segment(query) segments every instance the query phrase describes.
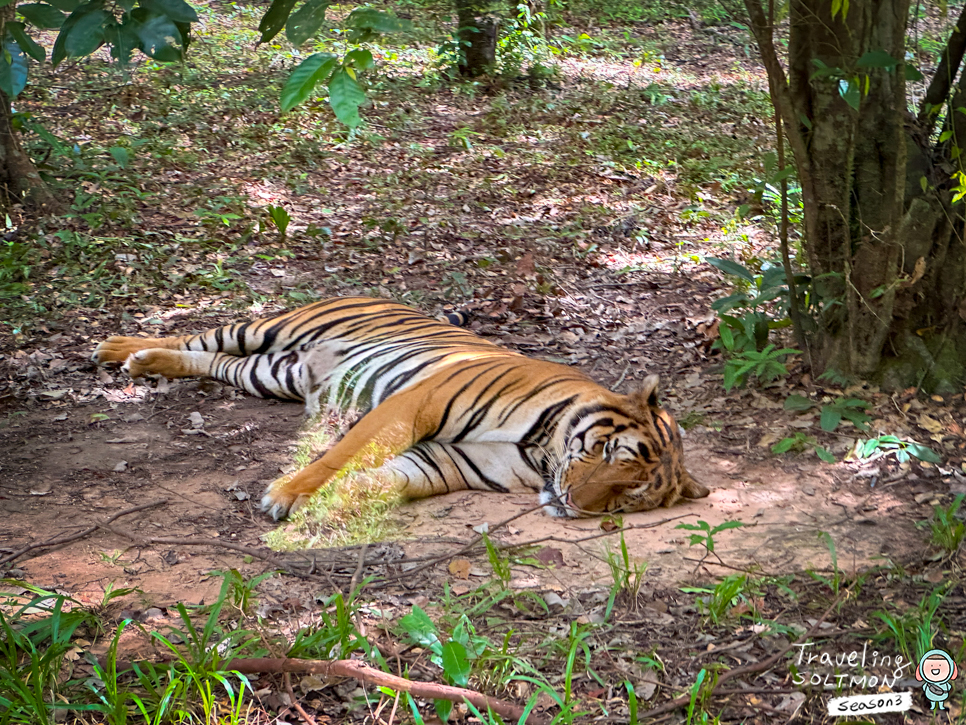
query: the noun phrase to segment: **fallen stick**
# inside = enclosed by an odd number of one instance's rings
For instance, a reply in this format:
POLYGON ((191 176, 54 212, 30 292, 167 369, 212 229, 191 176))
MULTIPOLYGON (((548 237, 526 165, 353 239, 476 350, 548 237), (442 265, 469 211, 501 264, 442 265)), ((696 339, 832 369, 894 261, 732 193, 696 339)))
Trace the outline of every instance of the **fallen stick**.
POLYGON ((0 559, 0 565, 10 562, 31 551, 36 549, 53 547, 68 543, 84 538, 103 526, 107 525, 119 518, 127 515, 168 503, 168 499, 164 499, 133 507, 116 513, 103 521, 93 525, 82 531, 74 534, 38 543, 31 544, 0 559))
MULTIPOLYGON (((430 699, 439 699, 457 702, 467 701, 482 711, 489 709, 502 716, 518 721, 524 716, 525 708, 498 698, 490 697, 473 690, 428 682, 413 681, 378 670, 358 660, 306 660, 290 658, 236 658, 224 663, 222 671, 234 671, 243 674, 279 674, 296 673, 313 674, 325 678, 346 677, 408 693, 415 697, 430 699)), ((530 711, 525 722, 529 725, 549 725, 549 721, 541 715, 530 711)), ((134 663, 118 661, 115 668, 118 673, 132 668, 134 663)), ((99 662, 104 663, 104 657, 98 657, 99 662)))

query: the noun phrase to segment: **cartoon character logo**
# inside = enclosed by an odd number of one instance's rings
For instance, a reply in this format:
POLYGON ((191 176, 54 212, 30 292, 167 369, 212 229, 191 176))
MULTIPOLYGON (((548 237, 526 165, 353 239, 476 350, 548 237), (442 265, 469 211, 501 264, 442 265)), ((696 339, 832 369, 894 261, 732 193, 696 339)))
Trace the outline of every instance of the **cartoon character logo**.
POLYGON ((924 654, 920 660, 916 672, 916 679, 922 683, 922 689, 925 696, 931 703, 931 710, 945 710, 945 702, 948 698, 952 687, 951 681, 957 678, 958 669, 951 656, 942 649, 932 649, 924 654))

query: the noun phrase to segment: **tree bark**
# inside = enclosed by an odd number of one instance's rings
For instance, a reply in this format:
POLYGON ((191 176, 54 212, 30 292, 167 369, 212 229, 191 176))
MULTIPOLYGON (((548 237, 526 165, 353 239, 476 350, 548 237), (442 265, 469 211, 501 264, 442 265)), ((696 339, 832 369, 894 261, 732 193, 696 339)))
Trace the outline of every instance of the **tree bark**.
MULTIPOLYGON (((813 278, 812 297, 823 298, 813 345, 816 374, 832 368, 845 376, 877 379, 894 388, 923 383, 933 388, 950 387, 966 373, 966 338, 962 334, 966 311, 966 264, 961 207, 954 207, 949 169, 962 169, 958 139, 966 153, 966 115, 957 113, 947 117, 948 141, 930 148, 928 133, 906 111, 904 46, 909 10, 909 0, 852 0, 847 13, 832 17, 832 0, 795 0, 791 2, 787 74, 773 43, 773 31, 758 0, 746 0, 750 23, 763 59, 776 112, 780 114, 802 185, 805 217, 804 249, 813 278), (867 53, 884 50, 899 64, 888 69, 858 62, 867 53), (840 91, 852 88, 851 106, 840 91)), ((933 106, 948 95, 966 52, 966 39, 958 28, 948 44, 940 70, 927 95, 933 106)), ((966 79, 961 79, 951 104, 954 109, 966 105, 966 79)))
MULTIPOLYGON (((0 91, 0 203, 22 203, 33 212, 46 213, 60 210, 61 206, 59 202, 42 179, 33 163, 22 149, 17 132, 13 127, 11 101, 4 92, 0 91)), ((14 19, 15 2, 0 9, 0 38, 5 37, 5 23, 14 19)))
POLYGON ((475 77, 484 74, 494 67, 496 60, 496 48, 499 23, 497 18, 489 14, 489 3, 478 0, 456 0, 459 27, 458 34, 461 49, 459 67, 461 75, 475 77))

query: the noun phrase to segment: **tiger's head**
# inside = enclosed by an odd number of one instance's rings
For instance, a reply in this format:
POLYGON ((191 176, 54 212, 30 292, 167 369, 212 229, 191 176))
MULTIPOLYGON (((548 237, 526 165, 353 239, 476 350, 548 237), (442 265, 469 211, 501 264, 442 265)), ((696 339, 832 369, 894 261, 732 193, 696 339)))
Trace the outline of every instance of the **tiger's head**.
POLYGON ((594 403, 582 404, 560 422, 564 445, 554 473, 541 492, 541 501, 550 515, 562 517, 579 517, 613 513, 643 511, 674 504, 679 498, 700 498, 708 495, 710 490, 690 477, 684 466, 682 442, 677 423, 657 402, 658 375, 651 375, 644 380, 641 389, 629 396, 613 395, 594 403))

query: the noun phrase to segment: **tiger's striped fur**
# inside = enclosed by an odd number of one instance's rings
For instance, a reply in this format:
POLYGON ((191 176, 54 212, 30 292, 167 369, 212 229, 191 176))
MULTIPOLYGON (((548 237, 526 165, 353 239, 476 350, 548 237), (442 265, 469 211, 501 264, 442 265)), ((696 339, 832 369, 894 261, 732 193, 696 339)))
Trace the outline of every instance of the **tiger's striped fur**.
POLYGON ((92 356, 97 363, 120 362, 133 377, 154 373, 168 377, 209 376, 259 396, 304 401, 310 416, 326 406, 363 411, 364 417, 318 460, 297 473, 272 482, 261 504, 276 518, 290 513, 346 466, 374 447, 387 456, 377 473, 391 478, 406 497, 420 498, 465 488, 505 492, 538 491, 549 513, 563 517, 646 510, 709 493, 684 470, 681 438, 675 420, 656 403, 657 376, 648 376, 640 391, 628 396, 612 393, 566 365, 528 358, 396 303, 364 298, 338 298, 319 302, 275 317, 213 329, 199 335, 165 338, 112 337, 99 345, 92 356))

